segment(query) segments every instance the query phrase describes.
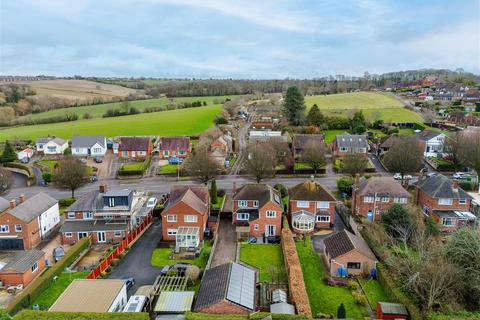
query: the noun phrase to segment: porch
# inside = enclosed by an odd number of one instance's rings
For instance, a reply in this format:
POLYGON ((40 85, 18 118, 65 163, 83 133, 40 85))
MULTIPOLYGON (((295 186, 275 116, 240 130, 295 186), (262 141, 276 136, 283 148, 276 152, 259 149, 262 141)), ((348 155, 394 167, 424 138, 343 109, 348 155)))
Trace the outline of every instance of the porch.
POLYGON ((199 227, 179 227, 175 236, 176 240, 175 245, 175 253, 179 253, 183 249, 194 248, 198 248, 200 241, 200 235, 199 231, 200 231, 199 227))

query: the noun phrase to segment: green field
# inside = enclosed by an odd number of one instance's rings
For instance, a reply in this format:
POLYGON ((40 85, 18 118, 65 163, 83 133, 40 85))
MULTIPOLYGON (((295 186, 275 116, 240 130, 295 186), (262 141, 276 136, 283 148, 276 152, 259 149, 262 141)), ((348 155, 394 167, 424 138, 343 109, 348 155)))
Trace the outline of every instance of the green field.
MULTIPOLYGON (((81 120, 84 114, 88 113, 95 118, 101 118, 108 109, 120 109, 122 102, 116 102, 114 103, 109 103, 94 105, 75 107, 57 109, 40 113, 27 115, 19 118, 19 120, 26 119, 44 119, 54 117, 63 116, 67 113, 74 113, 78 115, 81 120)), ((166 109, 167 104, 171 101, 174 101, 178 104, 186 102, 200 101, 203 103, 204 101, 209 105, 222 103, 226 98, 230 98, 233 96, 208 96, 204 97, 182 97, 169 99, 165 97, 156 99, 151 99, 130 101, 130 105, 136 108, 141 112, 148 107, 161 107, 166 109)))
POLYGON ((137 135, 159 135, 164 136, 187 135, 193 135, 198 134, 213 126, 213 118, 221 112, 222 105, 212 105, 205 107, 193 108, 174 110, 152 113, 146 113, 135 115, 107 118, 102 118, 59 123, 17 127, 0 130, 0 141, 15 138, 27 138, 32 139, 45 136, 52 135, 66 139, 70 139, 74 135, 103 135, 107 137, 112 137, 122 135, 130 136, 137 135))

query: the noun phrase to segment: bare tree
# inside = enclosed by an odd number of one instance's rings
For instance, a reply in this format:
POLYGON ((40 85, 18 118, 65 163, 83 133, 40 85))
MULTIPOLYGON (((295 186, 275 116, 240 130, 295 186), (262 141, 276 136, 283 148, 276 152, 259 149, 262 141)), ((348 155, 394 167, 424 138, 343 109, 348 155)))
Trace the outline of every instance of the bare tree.
POLYGON ((301 160, 309 164, 309 166, 313 169, 315 174, 317 174, 317 172, 326 162, 325 155, 326 151, 325 144, 321 141, 309 140, 305 145, 303 150, 301 153, 301 160))
POLYGON ((59 187, 67 189, 71 191, 71 197, 74 198, 74 191, 87 183, 89 179, 87 170, 87 166, 85 165, 78 159, 69 156, 64 159, 58 162, 56 172, 53 178, 54 183, 59 187))
POLYGON ((249 144, 247 149, 248 157, 246 164, 246 169, 248 173, 255 177, 256 181, 258 183, 265 178, 273 176, 275 174, 276 162, 277 164, 275 150, 269 143, 263 142, 256 142, 249 144))
POLYGON ((366 169, 368 164, 368 160, 366 157, 353 154, 350 154, 343 158, 341 168, 342 172, 350 175, 353 177, 357 174, 361 174, 365 172, 366 169))
POLYGON ((188 174, 192 176, 198 177, 203 183, 206 183, 217 175, 219 170, 219 166, 217 162, 210 156, 207 146, 197 146, 190 156, 186 159, 185 163, 185 167, 188 174))
POLYGON ((467 134, 462 134, 460 139, 461 149, 461 156, 464 160, 466 165, 474 169, 480 177, 480 131, 475 133, 467 134))
POLYGON ((390 149, 385 156, 384 161, 389 170, 400 173, 402 177, 407 173, 411 172, 415 172, 419 170, 423 161, 424 146, 416 137, 401 135, 395 141, 390 149))
POLYGON ((444 153, 448 154, 449 158, 454 164, 456 168, 458 168, 465 163, 464 155, 465 153, 465 138, 459 133, 454 133, 446 138, 444 144, 444 153))
POLYGON ((7 169, 0 168, 0 194, 2 194, 5 192, 12 186, 13 182, 13 177, 10 171, 6 170, 7 169))

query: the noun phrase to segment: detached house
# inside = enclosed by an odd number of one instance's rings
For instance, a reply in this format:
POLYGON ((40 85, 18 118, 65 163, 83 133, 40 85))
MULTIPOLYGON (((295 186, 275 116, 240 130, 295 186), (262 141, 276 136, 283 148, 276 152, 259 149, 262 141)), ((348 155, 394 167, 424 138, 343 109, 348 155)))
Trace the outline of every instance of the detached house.
POLYGON ((431 130, 425 130, 420 133, 417 136, 419 140, 424 146, 424 157, 436 157, 438 153, 442 153, 443 151, 445 139, 448 137, 445 134, 431 130))
POLYGON ((19 203, 14 199, 8 201, 0 197, 0 250, 26 250, 31 249, 38 245, 44 237, 54 230, 54 228, 60 223, 59 208, 57 200, 42 192, 26 200, 25 196, 20 196, 19 203))
POLYGON ((117 152, 118 157, 126 159, 143 160, 152 154, 153 146, 152 141, 150 137, 121 137, 118 147, 118 154, 117 152))
POLYGON ((283 210, 282 201, 279 192, 270 186, 265 184, 245 184, 233 195, 233 223, 236 225, 237 239, 248 239, 248 237, 255 237, 260 238, 280 235, 283 210))
POLYGON ((324 144, 324 139, 322 134, 296 134, 293 139, 292 144, 292 148, 294 159, 296 159, 300 158, 303 151, 305 147, 308 143, 315 142, 315 143, 324 144))
POLYGON ((107 150, 107 144, 105 136, 74 136, 71 143, 72 155, 77 156, 91 156, 93 157, 104 156, 107 150))
POLYGON ((333 147, 334 155, 338 157, 344 157, 350 154, 353 154, 367 156, 368 148, 368 141, 366 135, 354 135, 346 133, 335 136, 336 138, 333 143, 333 147))
POLYGON ((36 148, 37 152, 42 153, 46 155, 62 155, 64 152, 68 147, 68 142, 65 140, 60 138, 52 137, 46 137, 42 138, 38 138, 36 141, 36 148))
POLYGON ((411 197, 410 193, 403 188, 402 185, 391 177, 375 177, 360 180, 358 176, 357 177, 353 188, 352 201, 352 214, 380 222, 382 213, 390 208, 394 204, 399 204, 405 207, 410 201, 411 197))
POLYGON ((117 243, 124 239, 128 234, 148 216, 151 215, 152 209, 145 206, 149 197, 143 192, 139 192, 128 189, 107 191, 107 185, 100 185, 99 189, 91 191, 83 196, 65 210, 65 221, 60 229, 63 244, 71 244, 76 242, 80 239, 92 235, 93 243, 117 243))
POLYGON ((471 203, 472 197, 462 189, 460 188, 457 180, 453 181, 443 175, 439 174, 425 179, 422 176, 416 186, 415 195, 415 203, 421 207, 426 216, 431 216, 440 227, 441 231, 448 232, 454 231, 463 226, 474 222, 476 218, 474 214, 470 212, 471 208, 471 203))
POLYGON ((210 197, 208 187, 204 185, 172 185, 170 195, 166 206, 162 213, 162 228, 163 240, 176 241, 176 249, 194 247, 198 247, 203 238, 209 215, 210 201, 210 197))
POLYGON ((298 233, 310 233, 317 229, 330 229, 333 225, 335 218, 335 206, 336 200, 334 196, 312 178, 289 189, 289 217, 294 231, 298 233))
POLYGON ((161 137, 159 141, 159 153, 162 158, 167 159, 173 157, 186 158, 190 154, 192 147, 190 137, 186 136, 181 136, 177 137, 161 137))

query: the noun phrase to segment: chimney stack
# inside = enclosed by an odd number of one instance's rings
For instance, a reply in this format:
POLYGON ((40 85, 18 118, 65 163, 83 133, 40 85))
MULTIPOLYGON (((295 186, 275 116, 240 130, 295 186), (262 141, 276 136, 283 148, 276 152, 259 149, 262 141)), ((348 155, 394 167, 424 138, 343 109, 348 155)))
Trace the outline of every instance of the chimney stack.
POLYGON ((236 192, 236 183, 235 180, 232 184, 232 191, 234 195, 236 192))
POLYGON ((10 201, 10 208, 13 209, 16 207, 16 201, 17 200, 13 199, 11 200, 10 201))
POLYGON ((409 185, 409 180, 408 178, 404 178, 403 181, 403 185, 404 189, 408 191, 409 185))
POLYGON ((21 194, 19 197, 19 201, 20 203, 24 203, 26 199, 25 196, 26 195, 21 194))
POLYGON ((100 184, 99 188, 99 192, 102 193, 106 193, 107 191, 107 184, 100 184))
POLYGON ((459 181, 456 179, 454 179, 453 182, 452 187, 454 191, 458 191, 459 185, 459 181))
POLYGON ((357 187, 359 186, 360 182, 360 174, 357 173, 355 177, 355 179, 354 186, 357 187))

